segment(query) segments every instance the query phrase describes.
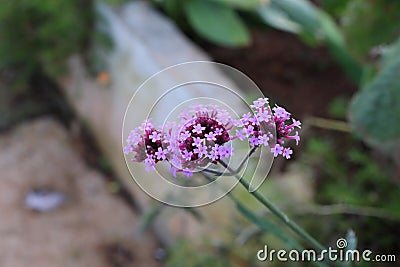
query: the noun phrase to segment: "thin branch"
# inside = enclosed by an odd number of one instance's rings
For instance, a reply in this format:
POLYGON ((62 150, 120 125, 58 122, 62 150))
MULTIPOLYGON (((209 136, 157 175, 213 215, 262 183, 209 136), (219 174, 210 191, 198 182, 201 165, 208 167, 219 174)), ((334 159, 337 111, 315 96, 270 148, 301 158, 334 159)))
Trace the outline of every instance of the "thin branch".
POLYGON ((307 121, 309 125, 316 127, 317 127, 330 130, 334 130, 348 133, 352 131, 348 123, 344 121, 330 119, 315 117, 309 117, 307 121))

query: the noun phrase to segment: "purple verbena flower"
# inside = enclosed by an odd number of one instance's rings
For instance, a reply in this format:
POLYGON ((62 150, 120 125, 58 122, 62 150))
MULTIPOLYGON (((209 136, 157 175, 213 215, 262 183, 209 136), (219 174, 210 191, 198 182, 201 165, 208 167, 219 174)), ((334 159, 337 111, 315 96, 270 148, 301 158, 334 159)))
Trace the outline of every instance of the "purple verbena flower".
POLYGON ((253 134, 254 134, 255 130, 255 127, 252 125, 247 125, 246 129, 245 127, 246 131, 246 135, 249 136, 253 134))
POLYGON ((218 136, 222 134, 223 132, 224 131, 220 128, 216 128, 218 129, 215 129, 215 134, 214 132, 215 136, 218 136))
POLYGON ((273 109, 274 113, 274 117, 277 118, 285 120, 283 121, 290 119, 290 113, 288 112, 283 108, 276 105, 273 109))
POLYGON ((252 115, 250 112, 243 115, 241 119, 240 119, 242 130, 237 130, 235 137, 241 140, 247 139, 251 147, 256 147, 260 145, 269 145, 270 140, 269 136, 271 133, 266 130, 267 126, 272 125, 268 128, 274 129, 274 123, 272 119, 272 115, 271 111, 268 106, 268 98, 260 98, 253 102, 252 108, 254 113, 252 115))
POLYGON ((223 158, 228 158, 233 155, 233 147, 229 145, 222 145, 224 146, 220 146, 218 150, 219 154, 220 157, 223 158))
POLYGON ((202 144, 203 144, 205 140, 200 138, 201 137, 196 137, 195 139, 194 137, 193 145, 197 147, 198 147, 202 144))
POLYGON ((202 127, 202 125, 200 124, 198 124, 194 126, 192 130, 193 133, 202 134, 202 133, 205 129, 207 127, 202 127))
POLYGON ((198 147, 193 150, 194 154, 197 154, 197 156, 199 159, 203 158, 208 155, 207 146, 203 145, 199 145, 198 147))
POLYGON ((165 160, 166 158, 166 154, 167 150, 162 149, 162 147, 158 147, 157 153, 156 151, 155 153, 157 160, 165 160))
MULTIPOLYGON (((289 140, 292 139, 296 141, 296 145, 298 145, 300 138, 297 130, 293 136, 292 133, 295 128, 301 128, 301 122, 290 117, 290 113, 283 108, 278 106, 273 107, 274 113, 274 120, 276 127, 277 139, 276 143, 282 146, 285 144, 285 140, 289 140)), ((282 152, 282 156, 288 159, 293 152, 290 148, 285 148, 282 152)))
POLYGON ((161 140, 161 138, 162 134, 160 132, 154 131, 149 135, 149 137, 153 143, 154 142, 161 140))
POLYGON ((210 152, 209 151, 208 158, 210 159, 214 162, 219 158, 220 154, 219 145, 217 144, 213 147, 212 148, 210 152))
POLYGON ((300 138, 297 131, 293 137, 291 134, 295 128, 295 127, 300 128, 301 126, 299 125, 301 125, 300 121, 292 120, 293 124, 287 124, 286 122, 290 120, 290 113, 287 112, 284 108, 276 106, 274 109, 275 113, 274 114, 274 121, 276 125, 277 137, 277 141, 280 145, 284 144, 284 139, 292 139, 296 140, 296 145, 297 145, 300 139, 300 138))
POLYGON ((282 156, 286 158, 286 159, 290 159, 290 155, 294 152, 289 148, 284 148, 282 152, 282 156))
POLYGON ((190 161, 192 160, 193 152, 190 151, 190 152, 186 150, 183 151, 183 156, 185 160, 190 161))
POLYGON ((183 131, 185 132, 181 132, 180 136, 181 140, 184 140, 191 136, 189 132, 190 131, 183 131))
POLYGON ((283 147, 281 145, 277 144, 275 146, 271 148, 271 152, 274 153, 274 157, 276 157, 281 154, 282 154, 283 151, 283 147))
POLYGON ((144 163, 147 171, 154 170, 157 163, 161 161, 170 162, 173 178, 179 171, 188 177, 192 176, 193 170, 211 163, 217 164, 220 160, 233 156, 233 146, 227 143, 234 139, 238 139, 242 141, 248 141, 251 147, 268 146, 275 157, 281 155, 288 160, 293 153, 292 149, 284 146, 286 140, 295 140, 297 146, 300 140, 299 132, 293 130, 301 127, 301 122, 292 118, 290 114, 284 108, 276 106, 271 110, 268 105, 268 98, 259 98, 251 104, 252 112, 247 112, 237 120, 233 119, 227 111, 215 105, 195 105, 180 114, 181 122, 168 122, 162 130, 151 123, 150 119, 145 120, 141 125, 130 132, 123 150, 126 155, 132 154, 132 161, 144 163), (229 133, 235 127, 235 136, 229 133), (273 134, 276 129, 276 140, 273 134))
POLYGON ((263 135, 258 136, 258 144, 261 145, 268 146, 269 143, 268 143, 270 139, 268 135, 267 134, 263 134, 263 135))
POLYGON ((250 146, 254 147, 259 145, 259 138, 254 135, 252 135, 249 139, 250 146))
POLYGON ((144 162, 146 166, 146 171, 155 170, 155 164, 156 164, 153 158, 153 156, 149 155, 148 156, 144 161, 144 162))
POLYGON ((245 140, 247 136, 246 133, 246 129, 244 129, 238 130, 240 129, 236 130, 236 137, 240 139, 241 141, 245 140))
MULTIPOLYGON (((211 162, 215 163, 223 157, 217 152, 216 148, 220 147, 231 140, 230 131, 234 125, 234 121, 226 110, 222 109, 215 105, 195 105, 184 116, 180 116, 182 120, 179 124, 180 130, 179 134, 180 138, 177 142, 176 147, 178 153, 181 154, 179 165, 188 170, 204 165, 211 161, 211 162)), ((227 152, 222 155, 226 156, 227 152)))
POLYGON ((260 122, 268 122, 270 120, 271 116, 267 111, 265 111, 257 113, 257 120, 260 122))
POLYGON ((209 141, 215 141, 216 139, 216 137, 214 133, 213 132, 209 132, 211 133, 205 134, 206 139, 209 141))
POLYGON ((154 170, 157 162, 167 160, 168 150, 162 146, 168 147, 169 141, 166 142, 166 136, 161 129, 154 126, 150 121, 151 120, 147 120, 140 126, 131 131, 126 141, 128 141, 124 147, 124 152, 126 155, 133 154, 131 160, 134 162, 141 162, 145 163, 147 171, 154 170))
POLYGON ((268 106, 268 98, 259 98, 251 105, 254 115, 250 113, 244 114, 240 120, 243 128, 242 130, 237 130, 235 138, 242 140, 248 139, 250 146, 255 147, 262 145, 271 147, 271 151, 275 157, 279 155, 289 158, 292 153, 291 149, 284 150, 285 140, 292 139, 296 141, 296 145, 298 145, 300 138, 298 132, 293 135, 292 133, 295 128, 301 128, 301 122, 291 118, 291 114, 283 108, 276 105, 273 109, 273 113, 268 106), (276 145, 271 132, 274 127, 276 130, 276 145), (267 129, 271 129, 271 131, 265 130, 267 129), (288 123, 289 120, 292 123, 288 123))

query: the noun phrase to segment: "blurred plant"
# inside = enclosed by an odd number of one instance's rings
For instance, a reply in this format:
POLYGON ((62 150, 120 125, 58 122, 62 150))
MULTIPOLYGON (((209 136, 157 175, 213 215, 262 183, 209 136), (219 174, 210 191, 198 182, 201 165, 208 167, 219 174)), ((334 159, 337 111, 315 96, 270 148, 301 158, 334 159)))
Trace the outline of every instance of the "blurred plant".
POLYGON ((380 160, 379 155, 370 156, 370 151, 357 140, 345 135, 340 138, 329 135, 320 135, 313 137, 307 141, 301 161, 315 170, 316 181, 315 198, 317 204, 305 211, 307 215, 313 215, 310 222, 303 221, 307 229, 311 229, 327 240, 337 238, 334 233, 346 231, 349 227, 362 234, 359 239, 360 247, 367 247, 375 251, 385 253, 399 251, 397 238, 398 232, 398 223, 400 219, 400 202, 399 198, 400 188, 396 179, 390 178, 391 169, 384 159, 380 160), (326 225, 330 227, 321 227, 315 223, 315 216, 325 216, 326 225), (381 165, 385 163, 385 170, 381 165))
POLYGON ((350 106, 350 119, 354 132, 356 133, 369 143, 378 149, 392 156, 400 165, 400 155, 399 151, 400 145, 400 126, 398 122, 400 121, 400 82, 399 78, 400 68, 400 37, 395 43, 384 50, 383 56, 379 64, 379 71, 373 79, 365 84, 363 89, 354 97, 350 106))
POLYGON ((213 246, 208 242, 204 242, 204 244, 200 244, 196 245, 186 240, 180 240, 170 249, 168 257, 167 256, 166 266, 183 267, 210 267, 208 266, 216 267, 231 266, 236 267, 243 266, 232 262, 229 258, 229 251, 218 249, 218 247, 213 246))
POLYGON ((178 25, 185 29, 188 25, 200 36, 216 44, 232 47, 245 46, 250 43, 250 33, 245 23, 236 11, 236 9, 247 10, 254 8, 259 5, 261 1, 257 0, 242 1, 232 0, 191 0, 187 1, 171 0, 158 1, 160 5, 170 17, 176 21, 178 25))
POLYGON ((321 6, 321 8, 336 18, 341 18, 342 15, 346 8, 350 1, 351 2, 355 0, 321 0, 318 2, 321 6))
POLYGON ((26 83, 34 72, 42 71, 51 75, 58 74, 63 70, 65 61, 70 54, 82 52, 89 42, 93 16, 91 0, 81 0, 61 1, 45 0, 15 1, 0 0, 0 69, 12 69, 17 74, 13 83, 22 85, 26 83))
MULTIPOLYGON (((297 34, 310 45, 316 45, 324 42, 329 48, 334 57, 349 77, 353 80, 358 82, 361 76, 362 71, 361 67, 354 59, 347 49, 341 30, 330 15, 323 10, 317 7, 307 0, 271 0, 271 5, 261 8, 257 11, 265 14, 263 17, 268 24, 273 27, 277 25, 283 25, 279 19, 279 18, 283 17, 298 25, 298 31, 291 31, 297 34), (271 23, 271 17, 272 19, 271 12, 275 13, 282 14, 275 23, 271 23)), ((280 28, 287 31, 289 29, 280 28)))
POLYGON ((340 20, 341 26, 346 42, 347 49, 361 62, 365 62, 372 57, 376 57, 377 51, 379 54, 379 46, 386 45, 395 41, 400 35, 400 2, 396 0, 352 0, 348 5, 341 15, 340 20))
POLYGON ((346 117, 350 99, 348 97, 340 96, 332 100, 328 107, 328 111, 329 115, 335 119, 345 119, 346 117))
POLYGON ((297 34, 306 42, 311 45, 315 45, 325 42, 329 47, 332 53, 339 63, 350 77, 356 81, 360 80, 361 70, 359 65, 348 52, 341 32, 339 28, 332 18, 325 12, 317 7, 307 0, 189 0, 185 1, 173 0, 160 0, 155 2, 165 11, 167 15, 174 19, 181 28, 187 29, 189 25, 198 35, 216 44, 231 47, 239 47, 249 45, 251 41, 249 26, 262 25, 297 34))
MULTIPOLYGON (((296 34, 308 44, 313 45, 324 43, 330 48, 332 54, 350 78, 365 88, 352 101, 350 112, 351 117, 352 129, 370 143, 385 151, 394 150, 399 151, 399 144, 393 140, 400 138, 400 131, 397 126, 389 121, 399 121, 400 107, 395 103, 400 103, 399 86, 395 77, 398 72, 397 58, 399 54, 396 43, 389 49, 383 48, 398 38, 400 31, 400 2, 396 0, 323 0, 317 1, 321 8, 306 0, 270 0, 266 1, 256 0, 247 1, 235 0, 189 0, 184 2, 177 0, 158 0, 159 6, 185 30, 189 26, 200 36, 214 43, 227 46, 247 46, 251 41, 249 26, 254 26, 255 21, 274 28, 296 34), (379 57, 382 51, 387 51, 385 58, 377 65, 366 64, 368 58, 379 57), (388 130, 382 132, 383 127, 388 130)), ((395 159, 400 163, 400 156, 398 152, 395 159)))

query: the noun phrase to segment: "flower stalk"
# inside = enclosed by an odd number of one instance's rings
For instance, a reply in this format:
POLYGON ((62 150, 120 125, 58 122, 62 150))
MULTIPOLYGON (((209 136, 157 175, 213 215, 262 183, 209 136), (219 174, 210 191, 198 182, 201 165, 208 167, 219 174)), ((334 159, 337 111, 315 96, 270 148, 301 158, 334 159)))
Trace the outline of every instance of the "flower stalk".
MULTIPOLYGON (((278 218, 282 221, 292 230, 306 241, 311 246, 319 252, 325 249, 323 245, 321 244, 297 224, 288 217, 287 215, 260 193, 258 191, 250 192, 256 199, 266 207, 278 218)), ((244 179, 237 174, 232 175, 244 186, 246 190, 250 187, 249 183, 244 179)), ((221 161, 219 163, 223 166, 229 170, 230 168, 225 162, 221 161)))
MULTIPOLYGON (((251 186, 240 174, 249 159, 256 150, 262 146, 268 147, 274 157, 281 156, 289 160, 294 151, 286 144, 286 140, 294 140, 297 146, 300 139, 299 132, 294 130, 301 127, 301 122, 291 118, 291 114, 281 107, 276 106, 271 110, 268 105, 268 98, 259 98, 250 106, 252 111, 245 114, 237 119, 233 119, 226 110, 222 109, 215 105, 195 105, 180 114, 180 122, 170 122, 163 127, 158 127, 147 120, 140 126, 131 131, 126 141, 127 145, 123 148, 126 155, 133 154, 132 162, 144 162, 147 171, 155 170, 157 162, 164 161, 170 163, 172 175, 177 179, 177 173, 182 173, 187 177, 191 177, 200 167, 204 177, 209 178, 207 173, 219 176, 234 176, 246 190, 251 186), (234 155, 233 139, 247 142, 250 147, 249 151, 235 169, 225 163, 224 159, 228 159, 234 155), (226 169, 222 171, 208 168, 209 164, 220 165, 226 169)), ((258 191, 250 191, 251 195, 267 208, 289 228, 299 236, 318 252, 324 251, 325 247, 315 239, 258 191)))

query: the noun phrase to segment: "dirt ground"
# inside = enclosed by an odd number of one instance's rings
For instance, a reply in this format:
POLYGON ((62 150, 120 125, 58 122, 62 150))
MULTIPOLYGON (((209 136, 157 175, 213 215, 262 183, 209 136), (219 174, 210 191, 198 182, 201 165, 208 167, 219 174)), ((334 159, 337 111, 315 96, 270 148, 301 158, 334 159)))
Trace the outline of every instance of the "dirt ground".
POLYGON ((159 266, 153 257, 158 245, 156 238, 150 233, 138 234, 136 229, 139 222, 138 215, 116 194, 112 193, 106 178, 97 170, 87 166, 79 154, 74 149, 72 137, 59 122, 48 117, 41 118, 21 123, 13 129, 0 135, 0 177, 2 185, 0 191, 0 266, 5 267, 38 266, 83 266, 159 266), (65 195, 65 203, 47 212, 34 211, 26 202, 26 196, 32 189, 59 192, 65 195))

